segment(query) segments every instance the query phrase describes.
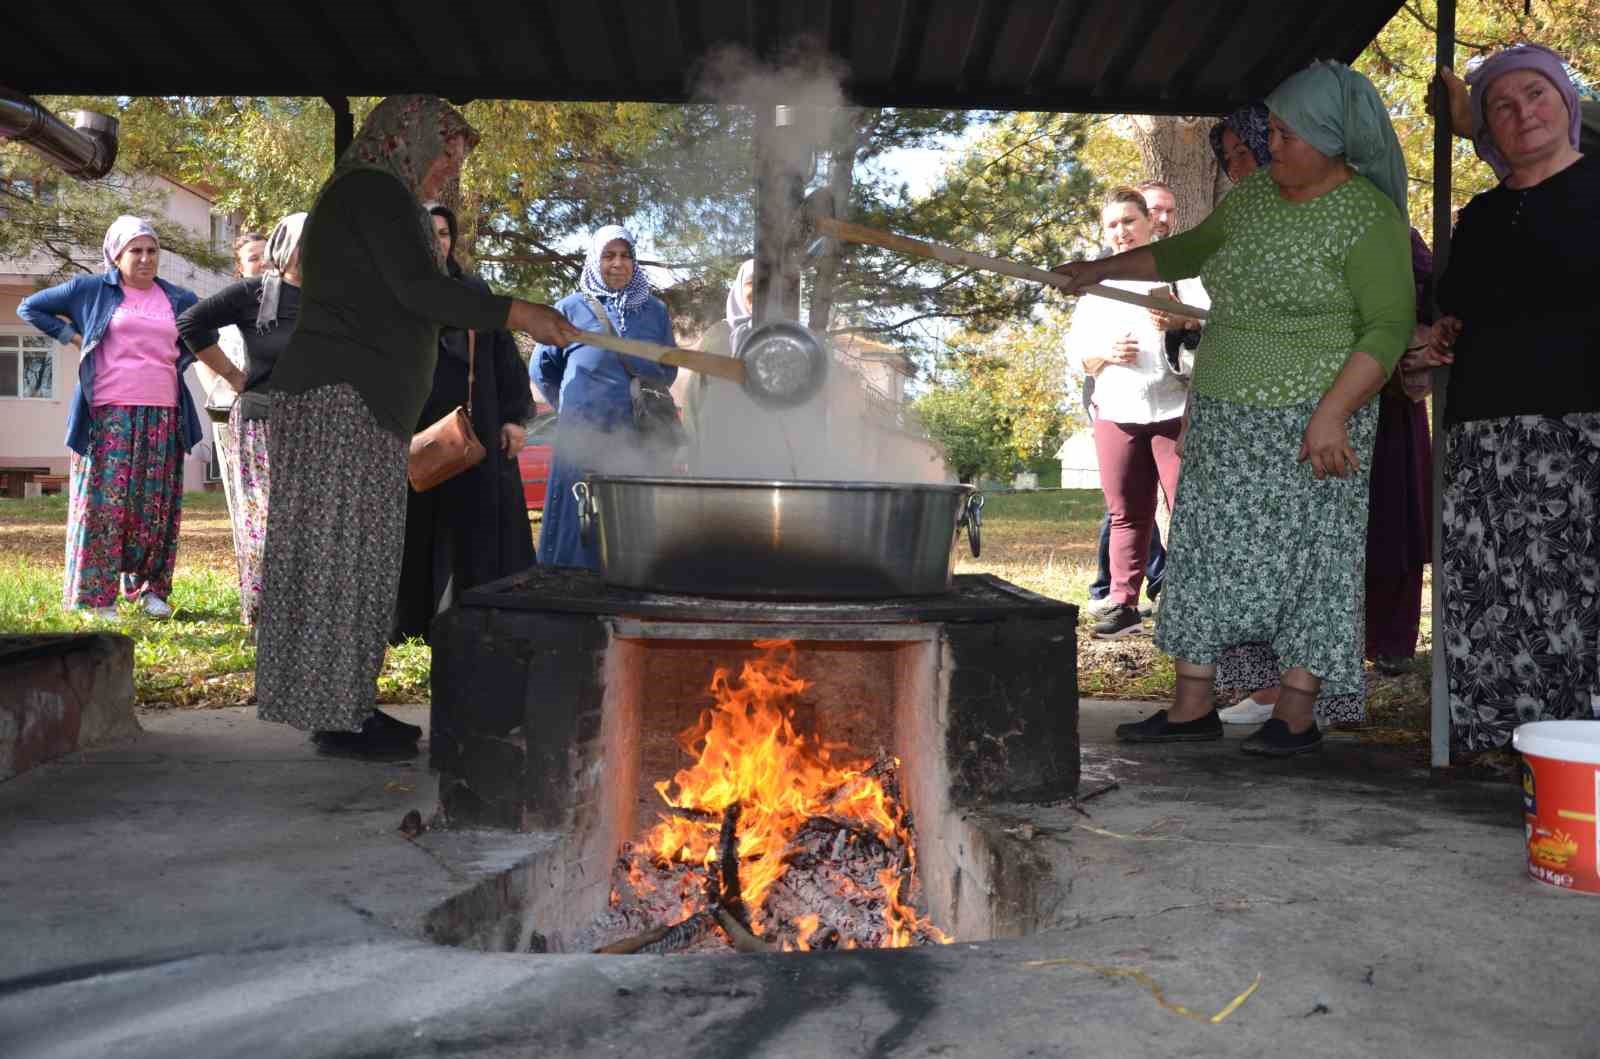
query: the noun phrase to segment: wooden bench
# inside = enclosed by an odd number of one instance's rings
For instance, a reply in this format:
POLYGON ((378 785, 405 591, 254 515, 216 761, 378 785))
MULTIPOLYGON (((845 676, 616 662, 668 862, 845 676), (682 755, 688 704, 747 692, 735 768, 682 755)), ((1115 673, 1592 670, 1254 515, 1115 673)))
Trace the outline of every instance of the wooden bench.
POLYGON ((32 480, 39 484, 41 493, 47 495, 64 493, 68 479, 67 475, 35 475, 32 480))
POLYGON ((26 494, 25 485, 40 475, 48 475, 48 467, 0 467, 0 495, 12 499, 23 499, 26 494))

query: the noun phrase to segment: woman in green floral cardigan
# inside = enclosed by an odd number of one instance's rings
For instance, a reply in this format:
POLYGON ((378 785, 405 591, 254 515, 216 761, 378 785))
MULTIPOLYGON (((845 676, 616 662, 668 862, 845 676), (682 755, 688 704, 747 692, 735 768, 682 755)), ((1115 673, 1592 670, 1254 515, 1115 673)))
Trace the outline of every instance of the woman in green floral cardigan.
POLYGON ((1320 62, 1289 78, 1270 95, 1272 165, 1243 180, 1198 227, 1167 240, 1105 259, 1060 267, 1079 287, 1108 279, 1174 280, 1200 274, 1213 303, 1196 362, 1182 472, 1172 525, 1167 580, 1155 643, 1177 661, 1177 695, 1169 708, 1118 729, 1118 738, 1136 743, 1221 739, 1212 686, 1217 657, 1228 647, 1250 642, 1270 642, 1282 672, 1282 692, 1272 718, 1242 744, 1247 752, 1277 756, 1301 753, 1321 745, 1312 709, 1320 690, 1359 692, 1362 680, 1364 547, 1377 395, 1407 346, 1415 317, 1403 160, 1383 102, 1369 81, 1340 63, 1320 62))

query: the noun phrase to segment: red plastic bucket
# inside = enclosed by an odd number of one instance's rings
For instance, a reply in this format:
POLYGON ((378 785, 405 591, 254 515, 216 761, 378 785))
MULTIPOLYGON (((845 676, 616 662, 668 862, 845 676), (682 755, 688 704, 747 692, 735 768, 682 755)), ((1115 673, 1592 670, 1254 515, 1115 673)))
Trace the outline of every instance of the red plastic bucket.
POLYGON ((1520 726, 1514 733, 1513 745, 1523 755, 1522 778, 1529 874, 1539 881, 1562 888, 1600 894, 1600 838, 1597 834, 1597 806, 1600 802, 1600 721, 1563 720, 1534 722, 1520 726))

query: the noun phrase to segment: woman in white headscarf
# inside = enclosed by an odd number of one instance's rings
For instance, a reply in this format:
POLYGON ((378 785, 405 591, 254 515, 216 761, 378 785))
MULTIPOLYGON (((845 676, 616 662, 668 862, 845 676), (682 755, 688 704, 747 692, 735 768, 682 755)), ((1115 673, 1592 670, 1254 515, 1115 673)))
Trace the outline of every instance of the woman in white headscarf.
POLYGON ((181 521, 183 456, 203 437, 198 414, 181 375, 194 358, 180 345, 175 318, 196 301, 194 293, 157 277, 160 251, 157 232, 142 218, 124 214, 109 227, 103 242, 104 273, 79 277, 25 298, 17 315, 47 335, 80 350, 77 387, 69 417, 66 443, 73 455, 66 546, 65 605, 104 619, 115 619, 120 575, 127 573, 144 611, 154 618, 171 617, 169 604, 181 521))
POLYGON ((228 428, 234 442, 234 458, 228 466, 234 546, 239 577, 242 621, 254 628, 263 586, 263 564, 270 485, 267 412, 272 370, 294 332, 300 309, 299 243, 307 214, 300 211, 281 220, 267 240, 267 269, 262 275, 242 280, 197 303, 178 317, 179 334, 203 364, 211 368, 239 393, 229 413, 228 428), (233 365, 219 345, 220 328, 235 326, 243 339, 247 361, 243 370, 233 365))
MULTIPOLYGON (((704 352, 733 357, 749 333, 753 323, 753 306, 755 259, 747 259, 741 265, 728 289, 725 300, 725 317, 710 325, 699 345, 704 352)), ((703 419, 713 377, 693 372, 685 400, 685 415, 691 439, 691 449, 687 456, 688 465, 694 469, 702 463, 703 431, 709 425, 703 419)))
MULTIPOLYGON (((664 388, 675 380, 678 368, 615 353, 580 341, 561 346, 541 344, 530 361, 530 376, 545 398, 560 414, 538 550, 539 561, 545 565, 598 567, 597 555, 581 537, 572 485, 590 471, 644 470, 653 462, 634 426, 630 385, 633 377, 659 381, 664 388)), ((554 306, 579 330, 600 331, 669 345, 673 343, 673 330, 665 304, 651 294, 648 282, 637 266, 634 234, 620 225, 606 225, 594 233, 577 290, 554 306)))

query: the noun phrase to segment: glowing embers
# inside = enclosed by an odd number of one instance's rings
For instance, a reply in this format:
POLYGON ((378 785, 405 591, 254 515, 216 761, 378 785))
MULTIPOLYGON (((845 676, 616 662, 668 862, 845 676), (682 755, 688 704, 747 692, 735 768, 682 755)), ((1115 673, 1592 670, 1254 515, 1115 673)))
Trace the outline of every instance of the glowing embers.
POLYGON ((781 950, 898 947, 949 941, 949 936, 915 911, 916 865, 909 814, 900 803, 898 760, 881 753, 875 762, 856 759, 847 748, 795 732, 792 700, 809 685, 793 671, 794 647, 791 641, 757 641, 763 654, 745 663, 736 681, 718 667, 709 687, 715 703, 677 741, 695 763, 655 785, 667 807, 643 837, 624 846, 613 879, 610 908, 591 928, 592 947, 618 951, 781 950))

